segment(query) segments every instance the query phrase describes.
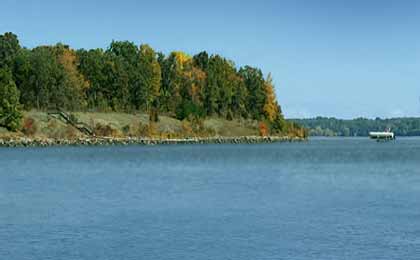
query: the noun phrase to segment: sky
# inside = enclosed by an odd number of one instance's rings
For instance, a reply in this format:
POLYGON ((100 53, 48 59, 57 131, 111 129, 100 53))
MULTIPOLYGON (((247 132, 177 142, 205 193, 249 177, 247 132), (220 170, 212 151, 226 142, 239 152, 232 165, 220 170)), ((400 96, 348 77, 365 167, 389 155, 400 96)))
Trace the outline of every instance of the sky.
POLYGON ((284 0, 251 1, 214 0, 210 1, 188 0, 166 1, 161 0, 145 1, 126 0, 108 1, 70 0, 66 1, 50 0, 1 0, 0 15, 0 33, 11 31, 18 35, 21 45, 31 48, 40 45, 62 42, 74 48, 107 48, 112 40, 129 40, 137 44, 148 43, 156 50, 166 53, 175 50, 184 51, 192 55, 204 50, 222 55, 234 61, 237 66, 251 65, 261 68, 266 76, 270 71, 274 80, 277 96, 286 117, 290 118, 324 116, 342 118, 420 116, 420 1, 412 0, 284 0))

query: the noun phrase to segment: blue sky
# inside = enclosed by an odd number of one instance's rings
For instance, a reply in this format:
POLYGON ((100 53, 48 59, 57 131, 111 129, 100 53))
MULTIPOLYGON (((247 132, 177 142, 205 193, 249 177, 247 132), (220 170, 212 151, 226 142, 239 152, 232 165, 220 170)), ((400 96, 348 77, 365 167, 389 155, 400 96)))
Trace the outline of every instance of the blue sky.
POLYGON ((42 44, 66 43, 75 48, 106 48, 112 40, 129 40, 138 44, 147 42, 156 49, 167 53, 173 50, 180 50, 193 54, 205 49, 211 53, 219 53, 234 61, 239 66, 246 65, 259 66, 265 73, 272 72, 278 98, 287 117, 333 116, 342 118, 371 117, 420 116, 420 1, 408 0, 393 1, 389 0, 358 0, 346 1, 342 0, 236 1, 222 0, 204 1, 160 1, 109 0, 95 1, 83 0, 61 1, 44 0, 40 1, 2 0, 0 11, 0 33, 11 31, 18 35, 23 46, 32 47, 42 44))

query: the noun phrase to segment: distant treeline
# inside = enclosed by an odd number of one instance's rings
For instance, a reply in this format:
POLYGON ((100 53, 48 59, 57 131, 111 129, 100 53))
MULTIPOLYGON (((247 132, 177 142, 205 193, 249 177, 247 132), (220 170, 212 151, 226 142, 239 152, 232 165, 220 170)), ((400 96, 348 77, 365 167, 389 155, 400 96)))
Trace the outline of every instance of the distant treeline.
POLYGON ((321 117, 309 119, 293 119, 291 120, 301 125, 309 130, 309 135, 314 136, 368 136, 369 131, 383 131, 390 128, 397 136, 420 136, 420 118, 402 118, 382 119, 378 118, 374 119, 359 118, 350 120, 345 120, 333 118, 321 117))
POLYGON ((219 55, 213 55, 203 52, 193 56, 177 51, 166 55, 145 44, 138 46, 128 41, 113 41, 107 49, 75 50, 64 44, 58 44, 51 46, 41 46, 29 49, 20 46, 17 36, 11 32, 0 36, 0 96, 5 104, 0 104, 0 123, 11 129, 18 127, 13 122, 14 117, 19 117, 18 108, 42 110, 59 109, 70 111, 100 111, 141 112, 150 113, 152 120, 157 120, 159 112, 179 119, 198 118, 213 116, 229 119, 242 118, 252 119, 264 122, 272 133, 285 133, 291 131, 303 131, 298 126, 285 120, 275 96, 273 83, 270 74, 265 77, 260 69, 249 66, 237 68, 233 62, 219 55))

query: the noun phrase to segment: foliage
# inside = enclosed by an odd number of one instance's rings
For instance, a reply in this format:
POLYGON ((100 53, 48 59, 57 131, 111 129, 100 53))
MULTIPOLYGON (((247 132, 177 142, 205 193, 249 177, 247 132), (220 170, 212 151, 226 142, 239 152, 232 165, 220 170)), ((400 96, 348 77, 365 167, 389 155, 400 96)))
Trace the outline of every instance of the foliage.
POLYGON ((267 136, 269 135, 269 131, 267 126, 266 123, 262 122, 259 122, 258 129, 259 127, 259 132, 260 136, 267 136))
POLYGON ((93 130, 95 136, 108 137, 118 137, 121 135, 118 129, 109 124, 96 123, 96 124, 93 130))
MULTIPOLYGON (((31 49, 21 48, 16 35, 9 33, 0 36, 0 65, 11 71, 13 79, 20 93, 19 99, 25 109, 50 110, 85 111, 143 112, 150 114, 150 122, 157 123, 160 114, 165 114, 182 120, 201 119, 208 117, 219 117, 230 120, 247 118, 265 122, 268 133, 285 134, 292 128, 284 119, 275 95, 273 82, 270 74, 265 78, 260 69, 248 66, 239 68, 231 61, 219 55, 210 55, 206 52, 201 52, 194 56, 178 51, 171 52, 167 56, 154 50, 147 44, 138 45, 128 41, 112 41, 107 49, 75 50, 64 44, 58 44, 51 46, 41 46, 31 49)), ((98 132, 109 132, 105 126, 98 126, 98 132)))
POLYGON ((59 64, 63 67, 66 77, 66 87, 72 95, 68 97, 69 103, 72 107, 69 109, 73 110, 87 106, 86 98, 85 93, 89 87, 89 83, 84 77, 77 69, 78 62, 78 58, 75 51, 70 49, 66 46, 59 44, 55 48, 57 60, 59 64))
POLYGON ((157 100, 160 93, 161 77, 161 69, 154 51, 150 46, 146 45, 140 45, 140 54, 138 68, 140 72, 140 76, 139 80, 138 89, 134 90, 133 96, 135 100, 135 104, 134 104, 136 108, 142 108, 146 111, 150 111, 155 100, 157 100))
POLYGON ((278 107, 275 95, 272 81, 271 74, 269 74, 265 83, 265 88, 266 96, 265 103, 263 109, 264 113, 266 117, 270 122, 274 122, 274 121, 277 117, 279 114, 278 107))
POLYGON ((87 51, 82 49, 76 52, 79 60, 78 65, 78 69, 80 73, 84 75, 85 79, 89 82, 89 87, 86 91, 87 101, 89 108, 95 108, 100 111, 107 111, 109 108, 109 101, 111 97, 111 93, 109 90, 107 81, 109 75, 105 75, 105 55, 102 49, 95 49, 87 51))
POLYGON ((21 48, 17 37, 16 35, 10 32, 8 32, 3 35, 0 35, 0 68, 4 68, 11 67, 14 59, 16 55, 20 49, 21 48))
POLYGON ((22 132, 26 135, 31 136, 35 134, 38 130, 38 126, 36 122, 33 118, 29 117, 26 117, 24 120, 22 128, 22 132))
POLYGON ((0 69, 0 126, 6 127, 8 129, 13 131, 17 130, 20 126, 20 122, 22 117, 20 110, 19 96, 19 92, 12 78, 11 72, 5 69, 0 69))
POLYGON ((17 85, 22 95, 20 99, 26 109, 56 109, 75 110, 83 108, 86 102, 85 94, 88 83, 76 68, 77 58, 75 52, 71 50, 66 46, 59 44, 55 46, 44 46, 29 50, 24 49, 19 52, 15 60, 14 69, 14 76, 17 85))
POLYGON ((239 73, 243 79, 248 91, 247 102, 247 109, 253 119, 259 120, 263 118, 264 114, 264 106, 266 103, 267 96, 266 98, 265 82, 261 70, 248 66, 244 66, 246 67, 240 69, 239 73))
POLYGON ((176 118, 180 120, 182 120, 191 116, 194 117, 201 117, 204 115, 204 111, 197 105, 191 101, 183 101, 183 103, 179 105, 176 111, 176 118))

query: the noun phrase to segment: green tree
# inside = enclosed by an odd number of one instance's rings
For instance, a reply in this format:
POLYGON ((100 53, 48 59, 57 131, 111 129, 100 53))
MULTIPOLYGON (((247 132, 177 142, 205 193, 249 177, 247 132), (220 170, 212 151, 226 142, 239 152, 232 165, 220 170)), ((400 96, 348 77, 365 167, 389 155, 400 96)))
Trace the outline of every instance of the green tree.
POLYGON ((19 97, 19 92, 14 82, 11 74, 9 70, 4 69, 0 69, 0 125, 8 129, 13 131, 17 130, 20 126, 20 122, 22 117, 20 110, 19 97))
POLYGON ((185 68, 186 69, 191 65, 191 58, 184 53, 180 52, 173 52, 163 61, 162 72, 162 81, 160 95, 160 103, 163 111, 171 113, 175 113, 177 107, 182 104, 182 97, 181 92, 185 68))
POLYGON ((208 68, 209 62, 209 56, 207 52, 203 51, 193 57, 194 66, 195 66, 201 69, 201 70, 206 72, 208 68))
POLYGON ((0 68, 11 67, 12 67, 13 62, 15 57, 21 48, 17 37, 16 35, 10 32, 8 32, 3 35, 0 35, 0 68))
POLYGON ((146 111, 149 112, 152 107, 152 104, 156 104, 155 100, 157 100, 160 93, 161 79, 161 69, 156 54, 152 48, 148 45, 140 45, 140 54, 138 67, 140 74, 139 83, 136 87, 132 92, 132 96, 134 100, 135 108, 142 108, 146 111))
POLYGON ((263 75, 260 69, 254 68, 249 66, 245 66, 239 70, 239 73, 243 79, 249 93, 247 103, 247 109, 250 114, 252 118, 259 120, 264 116, 264 106, 266 103, 266 96, 265 83, 263 75))
POLYGON ((38 47, 32 50, 29 59, 31 70, 28 76, 25 80, 27 81, 25 85, 29 87, 29 95, 25 95, 29 100, 23 100, 27 107, 35 108, 39 110, 41 109, 56 108, 66 108, 65 92, 61 90, 64 83, 64 72, 61 70, 54 53, 51 47, 38 47))
POLYGON ((21 94, 20 99, 21 104, 22 104, 24 109, 29 109, 33 108, 34 100, 34 96, 33 85, 29 81, 32 74, 32 70, 31 57, 32 54, 30 50, 23 48, 18 53, 15 58, 13 68, 13 76, 17 87, 21 94))
POLYGON ((111 53, 116 56, 121 57, 124 62, 125 62, 127 67, 131 66, 133 68, 137 63, 137 59, 139 52, 138 48, 137 47, 133 42, 125 41, 112 41, 107 51, 109 53, 111 53))
POLYGON ((80 73, 77 68, 77 59, 74 51, 63 45, 59 44, 55 46, 44 46, 35 48, 30 51, 25 49, 20 50, 15 59, 13 70, 15 82, 21 93, 21 102, 27 110, 33 108, 40 109, 54 109, 77 110, 83 108, 86 102, 85 93, 88 83, 80 73))
POLYGON ((109 102, 110 106, 113 111, 128 111, 130 104, 130 97, 129 84, 130 82, 129 73, 126 69, 123 58, 117 56, 111 55, 107 55, 106 60, 104 66, 104 74, 106 75, 105 84, 106 97, 109 102))
POLYGON ((236 83, 232 99, 232 103, 231 108, 234 116, 238 118, 247 118, 249 115, 247 109, 248 90, 247 89, 243 79, 238 75, 236 75, 235 83, 236 81, 236 83))
POLYGON ((205 116, 203 105, 203 91, 206 84, 206 74, 201 69, 196 67, 190 62, 188 66, 184 66, 184 69, 182 74, 181 83, 180 93, 182 100, 176 109, 177 118, 182 119, 191 117, 196 118, 205 116))
POLYGON ((215 55, 210 58, 207 71, 208 75, 207 84, 205 91, 206 98, 205 101, 205 106, 209 115, 217 114, 226 117, 228 113, 232 113, 233 98, 235 93, 235 89, 239 86, 239 78, 238 78, 234 63, 218 55, 215 55))
POLYGON ((110 109, 109 104, 109 100, 111 93, 107 84, 107 78, 108 76, 105 72, 105 64, 106 60, 105 55, 103 49, 82 50, 77 50, 78 61, 79 59, 78 69, 83 75, 89 83, 89 87, 86 92, 87 98, 88 107, 92 109, 98 109, 102 111, 106 111, 110 109))

